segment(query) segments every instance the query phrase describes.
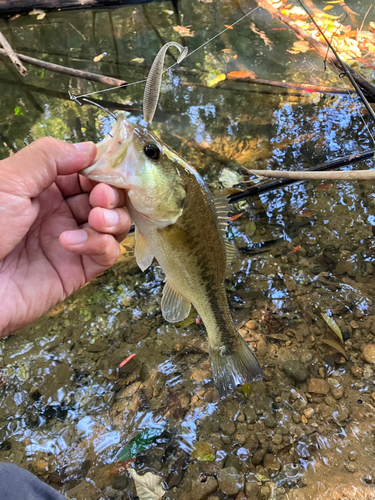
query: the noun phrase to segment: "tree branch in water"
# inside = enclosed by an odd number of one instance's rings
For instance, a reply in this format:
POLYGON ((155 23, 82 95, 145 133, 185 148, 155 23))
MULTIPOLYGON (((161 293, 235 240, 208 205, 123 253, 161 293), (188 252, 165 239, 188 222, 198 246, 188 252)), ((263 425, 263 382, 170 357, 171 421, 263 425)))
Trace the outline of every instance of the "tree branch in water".
MULTIPOLYGON (((79 78, 97 82, 112 86, 117 86, 126 85, 127 81, 120 80, 115 78, 97 74, 72 68, 70 68, 56 64, 37 59, 22 54, 14 53, 22 61, 37 67, 40 67, 51 71, 60 73, 79 78)), ((5 49, 0 49, 0 55, 8 55, 5 49)))
POLYGON ((304 171, 285 171, 251 170, 246 169, 247 172, 257 176, 271 178, 278 178, 300 180, 347 180, 351 181, 366 180, 375 180, 375 170, 346 171, 342 172, 333 171, 323 172, 312 171, 308 172, 304 171))
POLYGON ((18 71, 22 76, 27 76, 28 72, 26 68, 24 67, 16 53, 13 50, 11 46, 2 33, 0 31, 0 42, 3 47, 2 52, 7 56, 8 56, 18 71))

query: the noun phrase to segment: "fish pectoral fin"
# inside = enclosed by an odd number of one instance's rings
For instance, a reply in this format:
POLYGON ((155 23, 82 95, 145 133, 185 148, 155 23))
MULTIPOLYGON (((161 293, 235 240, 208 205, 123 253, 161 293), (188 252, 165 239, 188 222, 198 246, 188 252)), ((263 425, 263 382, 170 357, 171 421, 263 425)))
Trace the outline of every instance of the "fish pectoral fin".
POLYGON ((184 319, 189 315, 191 307, 191 303, 184 298, 170 283, 167 279, 163 291, 161 304, 162 314, 165 320, 172 323, 178 322, 184 319))
POLYGON ((135 251, 134 251, 137 263, 141 270, 144 271, 150 266, 153 260, 154 256, 150 250, 149 245, 145 237, 139 231, 136 227, 135 229, 135 251))
POLYGON ((189 234, 181 227, 176 224, 173 224, 167 227, 160 230, 162 232, 163 236, 174 249, 179 250, 185 250, 189 245, 189 234))

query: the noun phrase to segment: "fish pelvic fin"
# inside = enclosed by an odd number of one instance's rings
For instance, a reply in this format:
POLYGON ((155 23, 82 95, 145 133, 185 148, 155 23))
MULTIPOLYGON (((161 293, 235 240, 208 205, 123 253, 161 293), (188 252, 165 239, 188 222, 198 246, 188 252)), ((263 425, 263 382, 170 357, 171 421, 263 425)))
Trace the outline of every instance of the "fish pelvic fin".
POLYGON ((224 398, 232 393, 237 385, 246 385, 263 379, 263 372, 257 360, 247 344, 238 333, 238 346, 233 350, 228 351, 225 347, 216 347, 210 346, 209 349, 214 384, 219 394, 220 398, 224 398))
POLYGON ((145 237, 139 231, 136 226, 135 231, 135 249, 134 251, 137 263, 141 270, 145 271, 152 263, 154 256, 150 249, 147 241, 145 237))
POLYGON ((191 309, 191 303, 186 299, 173 287, 167 278, 163 291, 161 304, 162 314, 165 320, 169 322, 173 323, 181 321, 186 318, 189 314, 191 309))

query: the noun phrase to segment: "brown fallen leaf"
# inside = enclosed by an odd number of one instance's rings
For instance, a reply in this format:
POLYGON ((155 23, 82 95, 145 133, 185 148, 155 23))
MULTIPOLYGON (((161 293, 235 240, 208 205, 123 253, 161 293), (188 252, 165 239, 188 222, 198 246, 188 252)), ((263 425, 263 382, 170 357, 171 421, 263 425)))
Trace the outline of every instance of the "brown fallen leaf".
POLYGON ((328 183, 324 184, 322 184, 317 186, 316 190, 320 192, 321 191, 327 191, 333 187, 333 185, 328 183))
POLYGON ((183 26, 176 25, 178 26, 174 26, 173 29, 175 31, 180 35, 184 37, 193 37, 195 32, 196 31, 192 31, 188 28, 183 26))
POLYGON ((311 217, 315 215, 315 212, 312 210, 310 209, 306 209, 304 210, 298 214, 298 216, 303 218, 307 217, 311 217))
POLYGON ((136 457, 117 462, 110 470, 110 473, 113 474, 121 474, 127 470, 135 461, 136 457))
POLYGON ((339 352, 348 360, 347 355, 345 351, 341 345, 337 342, 333 340, 329 339, 323 339, 325 338, 321 339, 321 342, 328 345, 333 348, 339 352))
POLYGON ((247 72, 241 71, 233 71, 227 74, 227 76, 228 79, 238 79, 253 78, 257 78, 257 76, 254 72, 250 71, 245 71, 247 72))

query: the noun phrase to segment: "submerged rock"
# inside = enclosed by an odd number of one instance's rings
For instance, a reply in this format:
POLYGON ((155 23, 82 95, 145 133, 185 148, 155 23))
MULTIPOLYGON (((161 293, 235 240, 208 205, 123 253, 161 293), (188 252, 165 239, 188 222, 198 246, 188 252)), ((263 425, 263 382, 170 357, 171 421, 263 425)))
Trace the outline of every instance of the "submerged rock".
POLYGON ((368 363, 374 364, 375 362, 375 344, 368 344, 363 348, 362 355, 363 359, 368 363))
POLYGON ((234 467, 228 467, 220 470, 217 474, 219 485, 220 490, 224 493, 228 495, 236 495, 239 491, 243 489, 245 482, 244 475, 239 473, 234 467))
POLYGON ((206 499, 208 495, 209 495, 217 490, 218 483, 216 479, 212 476, 208 476, 204 482, 199 478, 193 482, 191 492, 188 497, 195 500, 201 500, 206 499))
POLYGON ((323 379, 314 378, 310 380, 308 390, 309 393, 324 395, 326 395, 329 391, 329 386, 328 382, 323 379))
POLYGON ((309 372, 305 365, 301 361, 295 360, 291 360, 284 363, 284 371, 294 382, 299 383, 304 382, 309 376, 309 372))

